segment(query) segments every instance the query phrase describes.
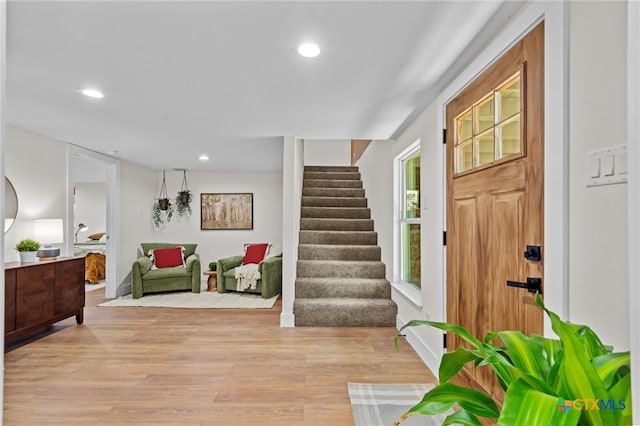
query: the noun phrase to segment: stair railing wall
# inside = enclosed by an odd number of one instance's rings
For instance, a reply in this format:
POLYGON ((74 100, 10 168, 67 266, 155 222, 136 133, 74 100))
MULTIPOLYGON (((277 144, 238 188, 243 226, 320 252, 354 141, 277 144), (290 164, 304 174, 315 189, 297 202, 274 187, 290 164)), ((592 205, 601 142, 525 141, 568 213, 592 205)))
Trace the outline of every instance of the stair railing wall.
POLYGON ((284 137, 283 150, 283 234, 282 238, 283 244, 282 304, 282 309, 280 323, 280 327, 294 327, 293 303, 295 298, 295 291, 296 267, 298 255, 298 245, 300 225, 300 214, 304 166, 304 151, 303 140, 290 136, 284 137))

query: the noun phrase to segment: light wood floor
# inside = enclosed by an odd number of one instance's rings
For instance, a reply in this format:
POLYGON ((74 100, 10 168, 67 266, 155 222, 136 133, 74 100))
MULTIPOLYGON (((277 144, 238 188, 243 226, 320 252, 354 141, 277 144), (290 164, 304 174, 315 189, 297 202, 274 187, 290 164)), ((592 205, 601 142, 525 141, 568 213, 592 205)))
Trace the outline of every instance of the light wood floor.
POLYGON ((393 347, 394 328, 301 328, 283 329, 279 327, 280 301, 270 310, 167 309, 161 308, 100 308, 95 305, 104 300, 104 289, 87 293, 84 325, 76 326, 74 318, 59 323, 45 336, 5 352, 4 425, 136 424, 209 425, 353 425, 347 386, 348 382, 397 383, 433 383, 435 379, 406 342, 402 341, 399 353, 393 347))

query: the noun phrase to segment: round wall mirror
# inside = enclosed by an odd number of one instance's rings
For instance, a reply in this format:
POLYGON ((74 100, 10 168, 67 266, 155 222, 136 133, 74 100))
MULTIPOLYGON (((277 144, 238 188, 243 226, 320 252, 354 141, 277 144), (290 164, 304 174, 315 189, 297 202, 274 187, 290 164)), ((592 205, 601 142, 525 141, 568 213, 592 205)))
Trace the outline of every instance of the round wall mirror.
POLYGON ((14 223, 16 219, 18 211, 18 203, 17 194, 14 187, 8 178, 5 177, 5 221, 4 232, 6 233, 11 227, 14 223))

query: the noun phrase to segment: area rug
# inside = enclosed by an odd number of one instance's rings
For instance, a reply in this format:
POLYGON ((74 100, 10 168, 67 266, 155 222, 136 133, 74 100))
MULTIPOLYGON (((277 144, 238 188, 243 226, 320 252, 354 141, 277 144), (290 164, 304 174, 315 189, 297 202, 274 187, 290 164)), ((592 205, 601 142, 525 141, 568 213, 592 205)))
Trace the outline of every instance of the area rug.
POLYGON ((269 299, 264 299, 259 295, 255 294, 204 292, 199 293, 187 292, 174 292, 170 293, 165 293, 146 295, 138 299, 132 299, 131 294, 120 297, 116 299, 99 304, 98 306, 107 307, 156 307, 179 308, 216 308, 220 309, 247 308, 272 308, 279 296, 275 296, 269 299))
POLYGON ((85 283, 85 292, 88 292, 96 290, 103 288, 105 288, 106 284, 104 280, 100 280, 98 284, 95 284, 85 283))
MULTIPOLYGON (((424 394, 435 386, 431 384, 382 384, 360 383, 347 383, 355 426, 390 426, 412 407, 417 403, 421 401, 424 394)), ((441 425, 447 416, 454 412, 451 411, 445 414, 436 416, 425 416, 417 415, 409 418, 400 425, 404 426, 433 425, 441 425)))

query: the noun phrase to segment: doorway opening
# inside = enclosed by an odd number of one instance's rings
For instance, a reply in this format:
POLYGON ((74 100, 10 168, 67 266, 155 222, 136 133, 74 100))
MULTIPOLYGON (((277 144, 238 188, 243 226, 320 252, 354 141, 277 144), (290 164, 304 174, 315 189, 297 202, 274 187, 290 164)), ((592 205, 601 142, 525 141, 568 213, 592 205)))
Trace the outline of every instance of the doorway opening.
POLYGON ((98 265, 95 272, 99 275, 89 281, 94 285, 105 284, 105 298, 116 298, 119 273, 118 269, 118 217, 117 212, 118 192, 119 160, 70 144, 67 151, 68 159, 67 224, 67 252, 77 256, 85 256, 96 253, 93 258, 100 258, 104 265, 98 265))

